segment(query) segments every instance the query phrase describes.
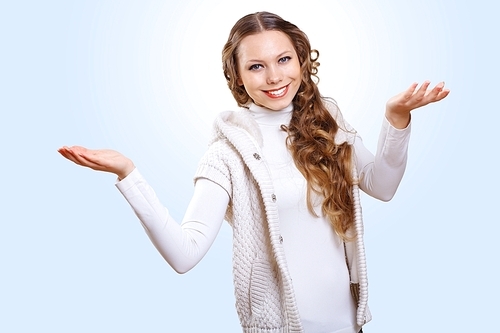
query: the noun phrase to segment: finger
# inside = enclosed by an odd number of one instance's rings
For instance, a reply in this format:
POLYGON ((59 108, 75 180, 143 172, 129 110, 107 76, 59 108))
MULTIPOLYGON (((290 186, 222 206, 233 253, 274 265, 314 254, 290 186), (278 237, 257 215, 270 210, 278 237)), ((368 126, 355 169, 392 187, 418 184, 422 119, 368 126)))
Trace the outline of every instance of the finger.
POLYGON ((67 152, 60 152, 63 157, 72 162, 78 164, 78 161, 70 154, 65 153, 67 152))
POLYGON ((442 82, 437 85, 425 95, 423 100, 422 101, 423 105, 437 101, 437 99, 443 88, 444 84, 442 82))
POLYGON ((88 167, 93 169, 100 168, 100 165, 96 163, 95 162, 94 160, 86 157, 89 153, 90 151, 85 148, 81 147, 72 147, 70 148, 66 148, 65 151, 69 159, 73 161, 75 163, 81 166, 88 167))
POLYGON ((58 151, 62 156, 71 161, 75 163, 79 164, 78 161, 70 149, 71 148, 65 147, 58 149, 58 151))
POLYGON ((418 83, 414 83, 404 92, 403 97, 406 100, 408 100, 413 96, 418 85, 418 83))
POLYGON ((439 101, 443 99, 449 95, 450 91, 451 90, 445 89, 441 91, 436 98, 435 101, 439 101))
POLYGON ((104 166, 103 159, 99 157, 99 156, 96 152, 90 151, 85 151, 87 152, 82 152, 77 154, 79 159, 83 162, 89 165, 91 165, 95 167, 100 167, 100 168, 104 166))
POLYGON ((442 82, 436 86, 429 94, 428 99, 428 103, 436 102, 441 100, 446 97, 449 93, 450 92, 449 89, 444 89, 444 82, 442 82))
POLYGON ((417 100, 419 100, 424 99, 422 98, 426 95, 429 85, 430 85, 430 81, 425 81, 420 87, 415 94, 415 98, 416 96, 417 100))
POLYGON ((72 147, 67 147, 67 150, 72 152, 73 153, 77 154, 82 153, 87 153, 93 151, 91 150, 81 146, 70 146, 72 147))
POLYGON ((437 84, 431 91, 431 93, 435 93, 436 95, 443 90, 444 86, 444 82, 441 82, 437 84))
POLYGON ((103 166, 98 163, 96 163, 95 158, 88 158, 88 154, 93 152, 83 147, 64 147, 57 150, 60 154, 77 165, 90 168, 94 170, 104 171, 106 170, 103 166))
POLYGON ((63 147, 61 148, 60 148, 56 151, 59 153, 64 157, 67 158, 67 153, 65 148, 67 147, 63 147))

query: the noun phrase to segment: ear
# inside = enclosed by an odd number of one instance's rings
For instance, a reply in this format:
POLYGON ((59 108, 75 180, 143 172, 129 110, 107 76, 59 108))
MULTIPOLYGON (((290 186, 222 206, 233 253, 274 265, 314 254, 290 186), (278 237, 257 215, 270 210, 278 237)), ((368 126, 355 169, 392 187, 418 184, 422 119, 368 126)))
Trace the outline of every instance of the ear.
POLYGON ((243 87, 243 80, 242 82, 241 78, 238 77, 236 81, 237 85, 241 87, 242 85, 243 87))

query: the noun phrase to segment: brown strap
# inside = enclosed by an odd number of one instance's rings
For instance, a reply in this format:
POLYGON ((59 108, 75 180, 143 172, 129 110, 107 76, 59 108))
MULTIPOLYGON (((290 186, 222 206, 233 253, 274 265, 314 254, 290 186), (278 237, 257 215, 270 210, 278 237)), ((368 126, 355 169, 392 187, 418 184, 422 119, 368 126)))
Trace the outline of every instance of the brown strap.
POLYGON ((347 251, 345 242, 343 242, 344 248, 344 252, 346 263, 348 269, 350 284, 350 288, 351 294, 355 302, 356 306, 357 308, 359 304, 359 283, 352 283, 351 280, 351 275, 350 268, 347 255, 347 251))

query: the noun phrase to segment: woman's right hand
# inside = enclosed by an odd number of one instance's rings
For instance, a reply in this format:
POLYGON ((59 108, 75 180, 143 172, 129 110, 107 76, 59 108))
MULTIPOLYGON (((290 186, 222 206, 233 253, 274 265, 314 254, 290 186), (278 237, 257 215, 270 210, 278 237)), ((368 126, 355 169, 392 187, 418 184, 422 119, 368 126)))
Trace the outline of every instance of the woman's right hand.
POLYGON ((124 178, 136 168, 132 161, 117 151, 106 149, 96 150, 92 150, 79 146, 75 146, 69 147, 65 146, 57 150, 59 153, 67 159, 79 165, 95 170, 113 173, 117 175, 120 180, 124 178))

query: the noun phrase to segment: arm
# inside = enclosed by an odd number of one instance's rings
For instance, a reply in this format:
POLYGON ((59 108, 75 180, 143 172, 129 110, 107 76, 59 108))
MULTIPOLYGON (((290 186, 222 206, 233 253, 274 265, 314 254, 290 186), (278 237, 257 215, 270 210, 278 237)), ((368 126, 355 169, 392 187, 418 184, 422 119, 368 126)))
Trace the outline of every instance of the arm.
POLYGON ((169 214, 167 209, 161 205, 153 190, 142 177, 130 159, 113 150, 91 150, 83 147, 75 146, 73 147, 63 147, 58 150, 60 154, 69 160, 79 165, 95 170, 113 173, 118 176, 119 181, 116 185, 129 202, 142 223, 148 235, 161 254, 174 270, 180 273, 186 272, 197 264, 209 249, 220 229, 229 200, 229 195, 222 187, 206 179, 197 179, 193 196, 181 225, 177 224, 169 214))
POLYGON ((354 147, 360 184, 360 188, 368 194, 381 200, 386 201, 390 200, 395 193, 405 171, 410 133, 410 114, 412 110, 443 99, 451 92, 445 88, 442 81, 431 90, 427 90, 431 82, 425 81, 418 90, 415 82, 405 91, 389 99, 386 106, 386 115, 380 135, 376 155, 374 156, 365 148, 360 138, 356 137, 354 147))
POLYGON ((411 125, 404 129, 399 130, 392 126, 387 119, 384 119, 381 130, 376 154, 374 155, 365 147, 360 137, 357 136, 353 145, 359 179, 359 185, 362 190, 371 196, 383 201, 389 201, 394 195, 399 185, 404 173, 406 167, 408 147, 410 137, 411 125))
POLYGON ((181 224, 177 223, 169 214, 167 209, 161 204, 153 190, 140 174, 137 169, 124 179, 116 184, 117 187, 129 203, 138 217, 152 242, 163 257, 176 272, 185 273, 195 266, 209 250, 219 232, 229 200, 228 194, 222 187, 207 179, 200 179, 196 182, 193 196, 181 224))

